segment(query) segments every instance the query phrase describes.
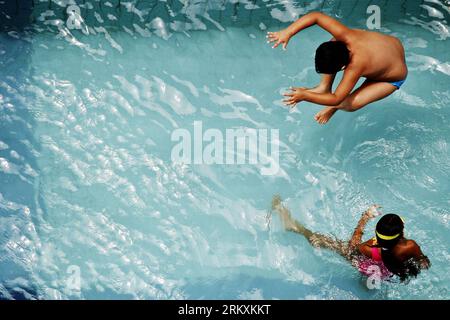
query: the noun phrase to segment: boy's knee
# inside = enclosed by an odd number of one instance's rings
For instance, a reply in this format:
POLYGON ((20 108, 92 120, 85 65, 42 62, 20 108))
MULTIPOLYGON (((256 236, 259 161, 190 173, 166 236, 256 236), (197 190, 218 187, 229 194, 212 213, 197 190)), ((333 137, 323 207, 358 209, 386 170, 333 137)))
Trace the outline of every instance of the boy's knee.
POLYGON ((341 104, 340 108, 338 109, 348 112, 353 112, 357 110, 352 104, 341 104))
POLYGON ((351 98, 351 106, 352 112, 356 111, 362 108, 367 104, 367 100, 365 99, 364 99, 358 95, 356 95, 351 98))
POLYGON ((347 99, 342 103, 342 109, 348 112, 354 112, 358 110, 364 106, 363 102, 357 97, 351 97, 347 99))

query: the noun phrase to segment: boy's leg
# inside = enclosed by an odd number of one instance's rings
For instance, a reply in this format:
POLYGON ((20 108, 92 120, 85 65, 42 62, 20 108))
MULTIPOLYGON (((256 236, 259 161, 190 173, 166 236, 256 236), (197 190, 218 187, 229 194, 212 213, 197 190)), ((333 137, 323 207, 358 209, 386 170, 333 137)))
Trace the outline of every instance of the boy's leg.
POLYGON ((310 91, 320 93, 328 93, 332 91, 332 87, 336 74, 323 74, 321 78, 321 82, 320 83, 317 87, 310 89, 310 91))
POLYGON ((292 231, 300 234, 304 236, 310 243, 313 247, 320 248, 324 248, 332 250, 338 253, 343 257, 348 258, 348 246, 346 242, 337 240, 331 237, 317 233, 315 233, 305 227, 296 220, 292 218, 289 209, 284 206, 281 202, 281 198, 277 194, 272 201, 272 210, 277 211, 282 221, 284 228, 288 231, 292 231))
POLYGON ((391 84, 387 82, 377 82, 366 80, 361 86, 347 97, 339 106, 333 107, 326 107, 318 113, 317 113, 315 117, 316 121, 320 124, 325 124, 334 114, 338 110, 342 110, 352 112, 360 109, 371 103, 384 98, 388 96, 397 90, 397 88, 391 84))
POLYGON ((332 89, 332 87, 336 74, 323 74, 320 82, 316 87, 310 88, 306 88, 302 87, 300 88, 305 89, 308 91, 316 93, 331 93, 332 89))

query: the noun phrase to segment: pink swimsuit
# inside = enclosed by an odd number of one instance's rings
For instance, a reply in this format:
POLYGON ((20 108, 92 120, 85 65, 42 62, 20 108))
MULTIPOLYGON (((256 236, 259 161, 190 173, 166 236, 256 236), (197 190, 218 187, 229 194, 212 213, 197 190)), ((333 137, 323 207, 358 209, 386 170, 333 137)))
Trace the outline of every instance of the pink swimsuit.
POLYGON ((358 264, 358 270, 364 275, 366 276, 379 275, 383 281, 384 280, 392 276, 392 273, 387 269, 382 260, 382 258, 379 252, 379 248, 373 246, 371 249, 372 258, 365 257, 361 258, 358 264))

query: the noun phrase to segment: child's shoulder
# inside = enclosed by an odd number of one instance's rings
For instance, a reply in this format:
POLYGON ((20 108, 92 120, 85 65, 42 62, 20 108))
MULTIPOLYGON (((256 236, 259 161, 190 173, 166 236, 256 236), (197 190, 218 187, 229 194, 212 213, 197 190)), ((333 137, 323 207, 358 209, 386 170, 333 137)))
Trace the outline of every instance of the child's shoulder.
POLYGON ((400 249, 399 252, 399 254, 403 256, 408 257, 412 255, 417 251, 419 247, 417 243, 413 240, 409 239, 405 239, 399 243, 398 249, 400 249))

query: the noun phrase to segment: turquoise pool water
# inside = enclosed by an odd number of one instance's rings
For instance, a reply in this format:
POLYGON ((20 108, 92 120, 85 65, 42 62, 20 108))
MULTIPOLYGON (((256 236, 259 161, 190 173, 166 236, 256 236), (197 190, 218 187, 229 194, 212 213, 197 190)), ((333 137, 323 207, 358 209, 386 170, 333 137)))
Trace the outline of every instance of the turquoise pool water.
MULTIPOLYGON (((324 127, 315 123, 313 117, 320 107, 304 102, 291 112, 282 106, 280 93, 290 86, 313 86, 320 80, 313 67, 314 49, 330 35, 314 27, 291 40, 287 51, 273 50, 265 43, 265 31, 279 29, 307 10, 320 10, 342 18, 353 27, 365 28, 367 2, 300 2, 252 1, 209 2, 147 2, 157 7, 151 10, 141 2, 82 5, 87 31, 67 28, 62 8, 71 1, 40 2, 32 11, 33 22, 20 30, 6 29, 0 35, 0 297, 6 299, 103 299, 107 298, 146 299, 450 299, 450 273, 450 210, 450 108, 448 41, 449 6, 437 1, 395 3, 400 8, 388 17, 382 16, 382 31, 399 37, 404 43, 409 70, 407 82, 392 96, 355 113, 339 113, 324 127), (369 290, 356 270, 330 251, 313 249, 303 237, 283 231, 275 215, 270 222, 267 214, 273 194, 280 194, 297 219, 313 230, 348 239, 361 213, 374 202, 383 205, 383 211, 399 213, 406 219, 406 236, 416 240, 432 262, 432 268, 406 284, 384 283, 380 290, 369 290), (231 128, 279 129, 280 173, 272 176, 262 175, 258 165, 180 165, 171 161, 172 134, 177 127, 193 132, 195 120, 223 132, 231 128)), ((369 224, 365 237, 371 237, 375 221, 369 224)))

